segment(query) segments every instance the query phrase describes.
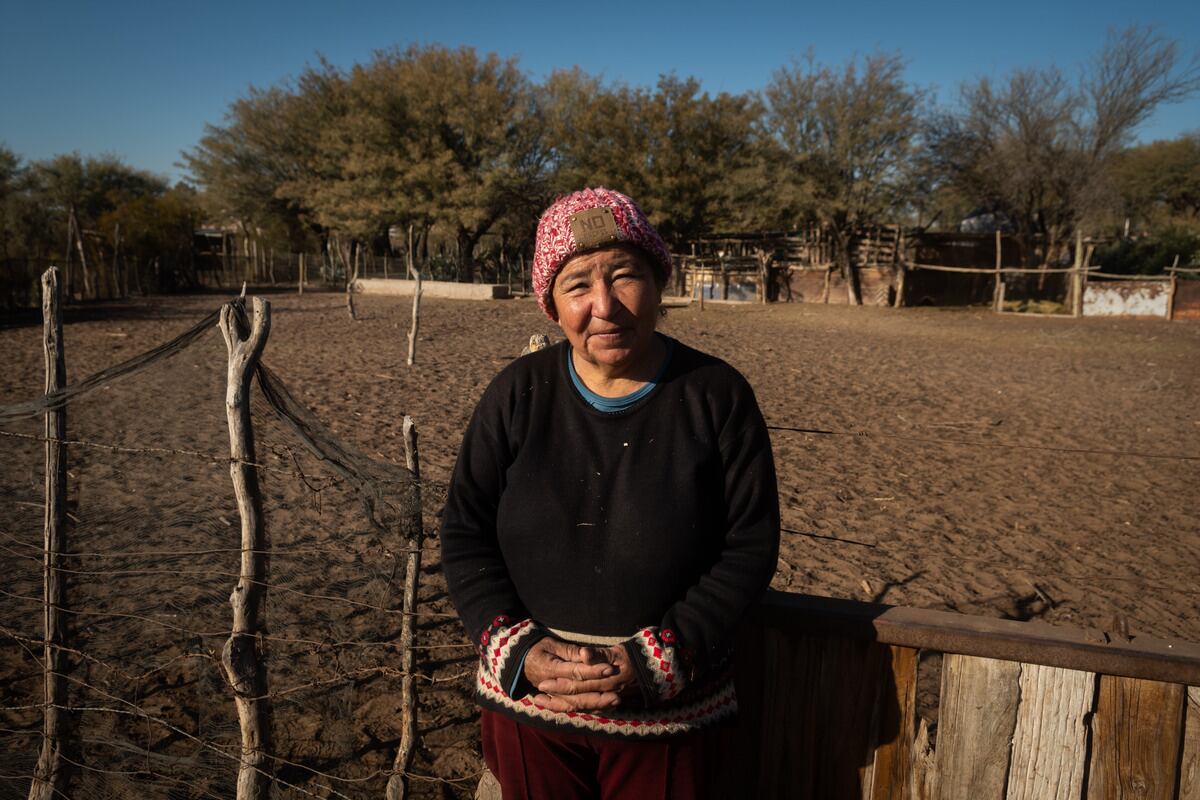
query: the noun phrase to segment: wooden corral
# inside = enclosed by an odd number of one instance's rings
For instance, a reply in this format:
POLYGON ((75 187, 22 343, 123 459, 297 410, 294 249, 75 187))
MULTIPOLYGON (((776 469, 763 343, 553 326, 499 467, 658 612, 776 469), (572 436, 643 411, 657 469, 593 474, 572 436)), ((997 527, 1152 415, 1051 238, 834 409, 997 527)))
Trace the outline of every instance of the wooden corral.
MULTIPOLYGON (((766 301, 848 303, 847 286, 834 260, 835 248, 829 228, 815 225, 793 233, 729 234, 702 238, 688 244, 689 252, 674 255, 680 267, 679 293, 696 299, 703 295, 706 300, 763 301, 763 283, 766 301)), ((857 232, 850 238, 850 259, 859 272, 863 303, 867 305, 890 304, 895 296, 899 261, 903 255, 903 236, 899 226, 874 226, 857 232)))
POLYGON ((1137 797, 1186 800, 1200 797, 1200 645, 1072 628, 773 592, 741 635, 738 666, 739 726, 735 734, 739 765, 732 773, 738 796, 755 797, 953 800, 1137 797), (941 654, 939 720, 934 730, 918 715, 918 673, 933 654, 941 654))
MULTIPOLYGON (((837 269, 831 266, 826 268, 792 267, 788 269, 786 291, 791 293, 780 299, 790 299, 796 302, 835 304, 848 304, 848 293, 845 280, 837 269)), ((858 267, 862 304, 890 306, 894 300, 897 284, 898 269, 888 267, 858 267)))

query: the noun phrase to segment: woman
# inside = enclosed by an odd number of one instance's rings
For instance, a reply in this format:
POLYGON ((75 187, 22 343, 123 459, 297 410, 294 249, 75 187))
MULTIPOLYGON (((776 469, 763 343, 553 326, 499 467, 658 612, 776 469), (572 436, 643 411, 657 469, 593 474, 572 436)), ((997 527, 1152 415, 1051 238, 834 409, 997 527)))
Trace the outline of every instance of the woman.
POLYGON ((779 517, 775 472, 766 427, 748 383, 729 365, 655 332, 661 293, 672 271, 669 250, 639 208, 624 194, 596 187, 558 199, 539 221, 532 275, 539 305, 565 334, 565 342, 518 359, 500 373, 483 394, 462 443, 444 514, 441 551, 450 594, 480 654, 475 696, 481 705, 484 756, 506 797, 703 797, 715 756, 715 727, 736 713, 730 656, 734 628, 774 575, 778 547, 779 517))

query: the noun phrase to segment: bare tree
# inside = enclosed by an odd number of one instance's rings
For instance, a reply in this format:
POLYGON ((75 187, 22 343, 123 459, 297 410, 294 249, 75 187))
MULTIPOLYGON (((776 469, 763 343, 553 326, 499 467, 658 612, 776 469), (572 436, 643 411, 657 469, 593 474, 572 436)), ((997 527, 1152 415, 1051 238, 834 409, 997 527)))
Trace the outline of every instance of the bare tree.
POLYGON ((1104 46, 1073 84, 1058 68, 1017 70, 998 84, 985 77, 963 87, 960 109, 936 117, 927 132, 932 168, 943 186, 953 186, 962 196, 1008 219, 1027 245, 1022 250, 1028 255, 1034 234, 1045 234, 1052 240, 1043 258, 1080 223, 1096 224, 1116 198, 1106 185, 1112 160, 1126 147, 1139 126, 1161 105, 1185 99, 1200 88, 1200 62, 1180 67, 1176 44, 1147 29, 1133 27, 1110 34, 1104 46))

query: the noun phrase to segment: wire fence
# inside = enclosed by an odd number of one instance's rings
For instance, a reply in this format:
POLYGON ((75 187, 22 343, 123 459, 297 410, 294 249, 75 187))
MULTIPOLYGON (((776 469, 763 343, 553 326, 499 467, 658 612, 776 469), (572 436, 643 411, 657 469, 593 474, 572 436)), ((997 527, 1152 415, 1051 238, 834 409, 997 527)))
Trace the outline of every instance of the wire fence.
MULTIPOLYGON (((263 691, 244 697, 269 707, 269 740, 262 749, 276 795, 287 797, 384 797, 397 776, 413 796, 467 795, 478 778, 478 758, 471 752, 448 768, 438 745, 452 751, 456 743, 428 735, 409 766, 396 767, 405 714, 400 704, 405 679, 417 683, 421 715, 434 722, 456 718, 466 702, 474 658, 434 569, 426 568, 415 606, 404 610, 405 559, 411 552, 437 553, 410 526, 414 511, 432 520, 447 486, 367 455, 338 437, 306 407, 278 373, 259 361, 250 406, 256 455, 242 459, 201 446, 227 436, 219 404, 196 402, 196 372, 218 398, 228 364, 204 348, 219 316, 214 311, 173 339, 43 397, 0 408, 10 468, 0 473, 0 546, 6 569, 0 595, 0 637, 10 643, 0 654, 0 797, 26 797, 37 773, 46 709, 59 708, 71 722, 60 752, 71 788, 63 797, 234 797, 245 750, 221 649, 239 631, 230 623, 229 592, 246 574, 238 559, 262 555, 270 567, 247 582, 265 594, 264 626, 253 635, 266 672, 263 691), (41 469, 47 446, 64 448, 69 468, 65 511, 69 536, 53 572, 66 581, 67 600, 57 608, 70 634, 64 643, 49 642, 65 659, 61 669, 48 669, 44 631, 46 560, 41 469), (240 516, 230 488, 230 467, 251 469, 260 483, 266 539, 261 547, 238 546, 240 516), (47 436, 40 418, 52 412, 68 413, 68 436, 47 436), (47 702, 42 685, 51 676, 66 684, 65 702, 47 702), (134 431, 125 441, 103 440, 90 429, 134 431), (417 641, 402 642, 404 619, 416 622, 417 641), (418 654, 408 668, 402 667, 405 651, 418 654), (137 441, 154 434, 153 447, 137 441)), ((1193 454, 1063 447, 965 437, 910 436, 893 432, 773 425, 777 433, 939 447, 1007 448, 1126 459, 1200 460, 1193 454)), ((1128 575, 1078 575, 1079 579, 1121 581, 1186 596, 1200 592, 1128 575)), ((786 529, 786 533, 892 553, 880 544, 786 529)))
POLYGON ((465 697, 474 656, 440 587, 423 585, 410 610, 404 606, 406 560, 427 548, 411 520, 433 515, 445 494, 444 484, 415 481, 410 469, 373 459, 330 433, 268 365, 258 363, 249 411, 256 448, 248 459, 215 452, 196 444, 221 440, 225 423, 217 403, 196 402, 174 377, 202 373, 218 398, 227 364, 209 348, 215 317, 212 313, 174 339, 44 397, 0 408, 8 467, 0 478, 0 546, 6 569, 0 592, 0 660, 0 797, 61 796, 98 798, 239 796, 238 775, 245 766, 245 740, 234 705, 257 702, 268 713, 260 762, 276 797, 395 797, 398 777, 407 797, 466 792, 478 778, 473 758, 457 770, 431 769, 437 754, 421 747, 403 765, 396 760, 405 725, 418 711, 401 705, 406 683, 451 689, 447 702, 425 698, 421 712, 435 719, 453 712, 465 697), (252 649, 264 667, 261 691, 241 694, 230 685, 228 648, 241 632, 230 617, 230 598, 244 589, 264 597, 252 649), (65 540, 49 563, 43 531, 42 461, 49 448, 61 448, 66 457, 65 540), (248 551, 238 534, 243 523, 230 486, 231 469, 247 468, 257 476, 265 535, 262 546, 248 551), (39 418, 58 413, 69 419, 68 436, 47 436, 39 418), (47 605, 43 584, 50 572, 66 586, 63 602, 47 605), (103 441, 88 432, 114 424, 131 433, 127 441, 103 441), (53 740, 57 765, 49 775, 37 757, 46 740, 53 740), (67 727, 49 736, 42 720, 53 709, 66 716, 67 727), (50 615, 61 620, 62 639, 47 639, 41 622, 50 615), (243 562, 260 556, 268 568, 248 576, 243 562), (53 682, 63 685, 61 699, 46 698, 43 687, 53 682), (153 447, 136 442, 149 434, 158 439, 153 447))

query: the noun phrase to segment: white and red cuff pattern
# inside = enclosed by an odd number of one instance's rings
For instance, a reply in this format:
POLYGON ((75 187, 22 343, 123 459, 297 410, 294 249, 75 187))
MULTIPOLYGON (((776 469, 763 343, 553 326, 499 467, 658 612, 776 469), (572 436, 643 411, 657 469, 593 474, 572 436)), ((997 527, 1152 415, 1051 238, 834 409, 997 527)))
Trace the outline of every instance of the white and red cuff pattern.
POLYGON ((514 621, 505 615, 498 615, 480 634, 477 641, 477 650, 480 656, 482 670, 501 685, 507 687, 515 686, 520 676, 519 672, 523 666, 524 656, 533 645, 549 633, 531 619, 514 621))
POLYGON ((641 680, 643 690, 648 704, 659 703, 672 699, 685 688, 687 681, 674 632, 668 628, 647 627, 640 630, 625 644, 641 680))

